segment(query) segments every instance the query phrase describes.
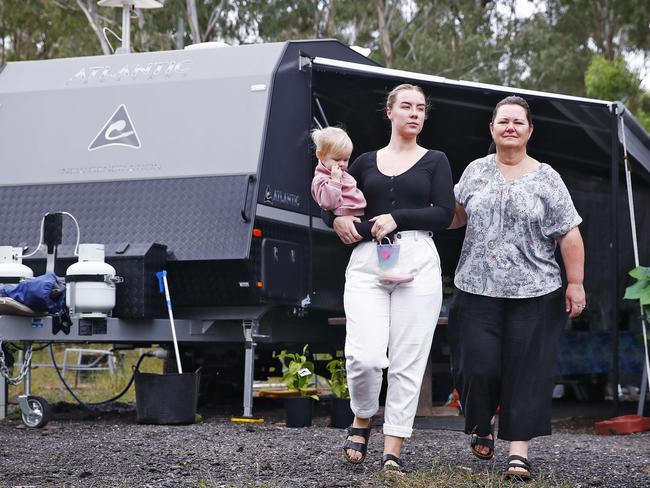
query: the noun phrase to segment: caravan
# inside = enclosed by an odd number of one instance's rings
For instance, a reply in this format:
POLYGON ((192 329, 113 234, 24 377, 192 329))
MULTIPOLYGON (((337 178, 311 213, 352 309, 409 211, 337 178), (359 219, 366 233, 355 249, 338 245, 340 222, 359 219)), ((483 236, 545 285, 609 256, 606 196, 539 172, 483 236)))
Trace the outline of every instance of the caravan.
MULTIPOLYGON (((619 178, 623 177, 621 141, 625 135, 632 172, 639 174, 634 193, 640 218, 647 219, 650 202, 650 137, 621 104, 461 81, 385 68, 334 40, 316 40, 10 63, 0 68, 0 157, 4 169, 0 189, 2 216, 0 245, 19 247, 32 256, 22 260, 38 276, 46 271, 47 253, 36 248, 44 214, 66 212, 77 218, 81 243, 103 243, 105 260, 124 281, 116 284, 115 306, 108 317, 73 317, 70 330, 60 330, 48 316, 37 329, 27 317, 0 316, 0 340, 149 344, 171 341, 164 300, 159 293, 155 272, 167 269, 179 342, 189 369, 210 359, 220 367, 245 364, 244 415, 251 416, 255 347, 291 343, 323 344, 334 349, 343 345, 344 328, 332 326, 329 319, 342 316, 342 294, 348 250, 324 224, 309 189, 315 163, 308 133, 316 126, 343 125, 354 141, 355 155, 382 146, 390 130, 381 110, 385 92, 405 81, 421 85, 434 106, 420 143, 447 153, 456 182, 467 163, 488 151, 490 110, 498 100, 513 92, 527 98, 535 115, 535 132, 530 153, 560 171, 583 218, 587 257, 585 286, 602 305, 600 327, 615 323, 625 271, 633 266, 626 213, 619 210, 619 178)), ((434 236, 442 261, 443 274, 453 275, 463 231, 450 231, 434 236)), ((74 261, 76 231, 69 218, 62 220, 63 240, 56 248, 56 272, 61 277, 74 261)), ((647 225, 640 236, 642 259, 650 257, 647 225)))

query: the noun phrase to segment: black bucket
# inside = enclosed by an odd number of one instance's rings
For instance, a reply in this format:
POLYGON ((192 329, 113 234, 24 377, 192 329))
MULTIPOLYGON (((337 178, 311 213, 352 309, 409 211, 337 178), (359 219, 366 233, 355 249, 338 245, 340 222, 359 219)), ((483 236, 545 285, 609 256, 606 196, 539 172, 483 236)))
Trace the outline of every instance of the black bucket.
POLYGON ((172 424, 194 424, 196 415, 200 375, 196 373, 185 373, 155 374, 136 371, 135 376, 136 398, 136 410, 138 423, 171 425, 172 424))

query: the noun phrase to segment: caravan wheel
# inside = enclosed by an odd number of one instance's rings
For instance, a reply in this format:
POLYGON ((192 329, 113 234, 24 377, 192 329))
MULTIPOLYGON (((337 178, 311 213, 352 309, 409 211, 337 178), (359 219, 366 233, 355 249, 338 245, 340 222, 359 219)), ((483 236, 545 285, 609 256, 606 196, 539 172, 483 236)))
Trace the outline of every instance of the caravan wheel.
POLYGON ((48 402, 43 398, 36 396, 31 396, 26 400, 30 410, 29 413, 22 412, 22 420, 25 426, 32 428, 42 428, 48 423, 51 417, 51 408, 48 402))

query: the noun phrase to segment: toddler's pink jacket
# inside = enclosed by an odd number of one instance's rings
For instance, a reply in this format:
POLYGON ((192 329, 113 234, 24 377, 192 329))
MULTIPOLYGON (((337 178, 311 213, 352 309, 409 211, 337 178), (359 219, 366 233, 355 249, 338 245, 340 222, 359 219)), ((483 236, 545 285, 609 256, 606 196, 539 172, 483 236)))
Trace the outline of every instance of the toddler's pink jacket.
POLYGON ((341 183, 331 180, 331 171, 320 162, 316 167, 311 187, 312 195, 315 200, 322 209, 327 210, 331 210, 335 215, 340 216, 350 215, 357 216, 363 215, 366 202, 362 192, 357 187, 356 179, 346 172, 342 173, 341 183))

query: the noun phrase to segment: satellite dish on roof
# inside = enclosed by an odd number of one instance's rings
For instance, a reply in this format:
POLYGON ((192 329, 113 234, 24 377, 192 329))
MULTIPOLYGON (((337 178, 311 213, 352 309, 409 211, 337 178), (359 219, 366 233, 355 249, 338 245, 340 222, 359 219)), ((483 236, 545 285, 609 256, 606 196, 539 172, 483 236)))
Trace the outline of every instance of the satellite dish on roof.
POLYGON ((101 7, 120 7, 123 9, 122 14, 122 46, 114 52, 117 54, 130 53, 130 10, 135 8, 144 9, 163 8, 163 4, 157 0, 99 0, 97 5, 101 7))

